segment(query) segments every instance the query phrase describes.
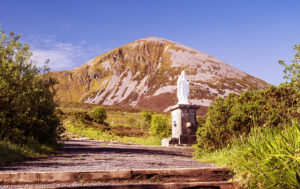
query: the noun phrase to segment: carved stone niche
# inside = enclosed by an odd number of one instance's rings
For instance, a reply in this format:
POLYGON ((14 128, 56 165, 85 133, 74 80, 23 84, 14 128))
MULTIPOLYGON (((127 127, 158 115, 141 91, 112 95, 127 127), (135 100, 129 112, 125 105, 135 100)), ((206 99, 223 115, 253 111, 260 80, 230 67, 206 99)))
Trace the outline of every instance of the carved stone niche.
POLYGON ((197 105, 183 104, 178 104, 176 105, 168 108, 168 111, 170 111, 172 116, 172 138, 167 139, 163 139, 162 144, 163 146, 182 145, 188 146, 192 145, 196 143, 196 133, 197 129, 196 112, 196 111, 201 107, 197 105))

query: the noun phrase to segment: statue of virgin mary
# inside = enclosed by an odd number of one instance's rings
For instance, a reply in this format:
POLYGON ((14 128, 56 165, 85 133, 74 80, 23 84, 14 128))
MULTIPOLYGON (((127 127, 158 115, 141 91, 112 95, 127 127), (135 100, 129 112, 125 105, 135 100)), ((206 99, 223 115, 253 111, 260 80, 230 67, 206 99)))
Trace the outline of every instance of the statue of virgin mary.
POLYGON ((187 81, 185 71, 183 70, 177 81, 177 90, 178 104, 189 104, 188 98, 189 96, 189 82, 187 81))

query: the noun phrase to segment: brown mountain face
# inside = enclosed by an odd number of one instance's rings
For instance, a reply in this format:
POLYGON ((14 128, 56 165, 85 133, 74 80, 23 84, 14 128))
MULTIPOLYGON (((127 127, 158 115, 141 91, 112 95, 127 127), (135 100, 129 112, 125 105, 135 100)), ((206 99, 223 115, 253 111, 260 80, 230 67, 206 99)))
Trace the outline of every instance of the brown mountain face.
POLYGON ((144 39, 138 40, 103 54, 72 70, 66 71, 52 72, 51 75, 58 80, 59 84, 55 85, 56 93, 56 98, 65 102, 81 102, 105 105, 124 106, 129 106, 163 112, 169 107, 177 103, 176 83, 181 71, 185 70, 187 74, 187 78, 190 83, 190 103, 200 105, 202 110, 199 114, 204 114, 207 108, 211 103, 214 98, 218 96, 225 96, 232 92, 239 93, 248 88, 260 89, 268 87, 269 84, 261 80, 231 66, 209 55, 199 51, 168 40, 154 37, 149 37, 144 39))

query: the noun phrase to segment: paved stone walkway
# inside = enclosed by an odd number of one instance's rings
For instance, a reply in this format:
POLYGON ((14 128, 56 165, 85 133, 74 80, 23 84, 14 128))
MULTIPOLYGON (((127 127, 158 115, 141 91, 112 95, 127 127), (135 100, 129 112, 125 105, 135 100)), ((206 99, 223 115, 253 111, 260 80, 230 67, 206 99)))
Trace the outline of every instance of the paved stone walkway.
POLYGON ((155 169, 180 168, 215 167, 210 163, 201 163, 192 159, 193 148, 173 147, 145 146, 138 145, 90 141, 70 140, 68 141, 63 141, 64 147, 62 151, 53 156, 47 157, 29 159, 22 162, 0 167, 0 173, 29 172, 35 172, 80 171, 107 170, 145 169, 155 169))

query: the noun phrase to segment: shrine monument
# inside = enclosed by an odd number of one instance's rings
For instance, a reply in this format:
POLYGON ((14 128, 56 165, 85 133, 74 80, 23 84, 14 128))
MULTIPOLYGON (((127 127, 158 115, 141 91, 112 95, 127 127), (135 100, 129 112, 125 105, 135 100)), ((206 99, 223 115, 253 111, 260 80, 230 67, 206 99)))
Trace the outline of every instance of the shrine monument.
POLYGON ((177 90, 178 104, 175 105, 168 108, 168 111, 171 112, 172 118, 172 138, 166 138, 162 140, 162 145, 165 146, 183 145, 186 146, 192 145, 196 143, 196 133, 197 129, 196 112, 201 106, 190 104, 188 99, 189 95, 189 83, 186 78, 185 71, 182 71, 177 81, 177 90))

